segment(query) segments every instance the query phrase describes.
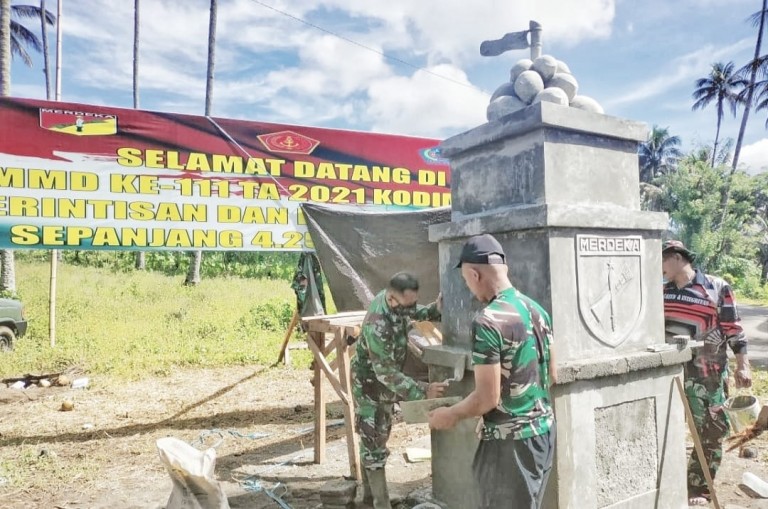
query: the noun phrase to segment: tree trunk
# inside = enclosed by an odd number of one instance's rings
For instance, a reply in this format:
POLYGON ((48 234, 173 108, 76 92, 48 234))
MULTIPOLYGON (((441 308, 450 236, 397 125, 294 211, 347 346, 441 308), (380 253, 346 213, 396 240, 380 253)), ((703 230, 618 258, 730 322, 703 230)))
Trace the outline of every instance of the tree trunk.
POLYGON ((201 280, 200 275, 200 271, 202 260, 202 251, 197 250, 190 253, 189 258, 189 266, 184 284, 188 286, 193 286, 199 284, 201 280))
POLYGON ((51 99, 50 72, 49 46, 48 41, 48 33, 46 19, 46 4, 45 0, 40 0, 41 22, 41 29, 43 49, 44 73, 46 96, 47 101, 51 99))
MULTIPOLYGON (((11 80, 11 34, 10 30, 11 14, 11 4, 10 0, 0 0, 0 97, 5 97, 10 96, 11 80)), ((5 291, 13 293, 16 291, 14 254, 12 250, 2 250, 0 253, 0 291, 5 291)))
MULTIPOLYGON (((133 51, 133 109, 139 109, 139 57, 140 25, 140 0, 134 0, 134 28, 133 51)), ((135 270, 146 270, 146 258, 145 253, 139 250, 135 254, 135 270)))
POLYGON ((12 294, 16 294, 15 266, 14 251, 10 250, 2 250, 0 253, 0 292, 9 292, 12 294))
MULTIPOLYGON (((208 43, 208 54, 206 84, 205 107, 205 117, 211 116, 211 109, 213 92, 214 74, 215 50, 217 15, 217 0, 211 0, 210 5, 209 30, 208 43)), ((190 257, 190 263, 185 282, 185 285, 197 285, 200 281, 200 269, 202 261, 202 251, 194 251, 190 257)))
POLYGON ((11 68, 11 46, 10 19, 11 15, 10 0, 0 0, 0 96, 5 97, 10 95, 11 79, 10 66, 11 68))
POLYGON ((712 157, 712 162, 711 164, 713 168, 716 166, 717 149, 719 140, 719 136, 721 127, 721 122, 722 118, 719 114, 716 131, 716 136, 714 141, 712 157))
POLYGON ((211 0, 210 5, 209 31, 208 44, 208 52, 207 71, 206 84, 205 107, 205 116, 211 116, 211 107, 213 92, 214 73, 215 51, 216 30, 217 18, 217 0, 211 0))
POLYGON ((139 251, 135 253, 135 269, 138 270, 145 270, 146 268, 146 259, 145 252, 141 251, 139 251))

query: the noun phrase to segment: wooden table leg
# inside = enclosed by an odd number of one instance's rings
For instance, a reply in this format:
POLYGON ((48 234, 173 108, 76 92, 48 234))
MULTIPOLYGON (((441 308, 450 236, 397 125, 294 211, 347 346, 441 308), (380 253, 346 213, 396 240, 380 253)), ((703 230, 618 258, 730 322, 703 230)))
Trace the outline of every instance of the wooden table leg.
POLYGON ((347 440, 347 445, 350 468, 350 475, 358 480, 362 480, 361 471, 358 438, 355 432, 355 420, 354 401, 351 390, 351 373, 349 351, 349 347, 346 342, 346 332, 345 328, 339 328, 335 334, 335 339, 340 383, 347 396, 347 401, 344 405, 344 411, 347 440))
MULTIPOLYGON (((326 452, 326 405, 324 397, 323 384, 323 373, 320 364, 320 360, 315 355, 314 372, 314 413, 315 417, 314 422, 314 463, 319 464, 325 462, 326 452)), ((324 333, 318 333, 314 332, 310 334, 309 341, 313 341, 321 350, 324 345, 325 340, 324 333)))

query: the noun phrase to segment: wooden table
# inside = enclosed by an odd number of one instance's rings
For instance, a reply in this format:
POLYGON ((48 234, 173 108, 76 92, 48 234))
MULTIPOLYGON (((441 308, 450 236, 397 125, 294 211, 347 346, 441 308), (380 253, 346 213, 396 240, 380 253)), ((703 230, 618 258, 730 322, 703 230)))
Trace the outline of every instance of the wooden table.
POLYGON ((355 429, 354 401, 351 392, 350 359, 354 354, 354 347, 349 345, 348 338, 357 338, 360 333, 360 328, 366 313, 365 310, 328 315, 308 317, 301 319, 308 334, 307 343, 314 356, 314 431, 315 435, 314 452, 314 463, 324 463, 326 456, 326 403, 323 390, 324 380, 329 382, 341 400, 343 405, 351 477, 362 480, 358 440, 355 429))

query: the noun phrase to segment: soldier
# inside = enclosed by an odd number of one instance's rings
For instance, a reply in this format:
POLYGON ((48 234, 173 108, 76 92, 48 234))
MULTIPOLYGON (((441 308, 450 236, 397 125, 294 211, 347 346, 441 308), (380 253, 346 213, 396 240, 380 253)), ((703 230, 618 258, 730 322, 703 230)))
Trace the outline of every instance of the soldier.
POLYGON ((352 361, 352 390, 355 401, 356 427, 360 437, 361 462, 363 467, 364 503, 372 504, 375 509, 391 509, 386 481, 385 466, 389 453, 387 443, 391 429, 394 402, 432 398, 441 396, 447 384, 418 382, 402 373, 407 351, 407 334, 411 320, 440 320, 440 299, 426 307, 417 305, 419 284, 414 276, 401 272, 391 278, 388 288, 380 292, 372 301, 362 325, 362 330, 356 346, 356 354, 352 361))
MULTIPOLYGON (((681 241, 669 240, 662 245, 662 270, 666 282, 664 286, 664 306, 666 334, 668 339, 675 335, 688 335, 694 340, 703 341, 703 345, 696 350, 693 358, 684 368, 686 394, 713 480, 718 469, 722 456, 722 442, 728 433, 729 423, 723 408, 726 398, 728 373, 727 344, 731 347, 736 359, 735 383, 737 388, 750 387, 752 382, 750 368, 747 356, 747 341, 742 328, 731 288, 723 279, 703 273, 691 266, 696 257, 681 241)), ((688 465, 688 487, 689 505, 707 505, 710 496, 703 470, 694 451, 691 455, 688 465)))
POLYGON ((461 419, 482 416, 478 446, 472 466, 473 475, 479 488, 479 507, 486 509, 520 508, 535 509, 540 507, 552 464, 555 444, 555 426, 549 391, 550 381, 555 375, 554 360, 550 352, 552 337, 549 315, 541 306, 514 288, 509 280, 503 249, 495 238, 488 234, 471 237, 464 245, 458 266, 471 293, 486 305, 475 316, 472 326, 472 359, 474 367, 475 390, 454 406, 435 409, 428 418, 432 429, 451 429, 461 419))

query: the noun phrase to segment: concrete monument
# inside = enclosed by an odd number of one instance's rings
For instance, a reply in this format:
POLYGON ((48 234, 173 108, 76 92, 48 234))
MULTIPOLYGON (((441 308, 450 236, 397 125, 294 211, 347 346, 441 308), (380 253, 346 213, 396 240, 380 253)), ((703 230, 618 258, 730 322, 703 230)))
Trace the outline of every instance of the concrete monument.
MULTIPOLYGON (((430 227, 430 240, 439 243, 444 345, 424 352, 432 380, 455 379, 447 395, 467 395, 472 389, 470 323, 479 304, 474 301, 455 267, 463 241, 472 234, 491 233, 501 242, 507 255, 512 284, 552 311, 560 381, 553 389, 558 436, 555 463, 543 506, 548 509, 653 508, 676 509, 686 507, 686 468, 683 406, 673 384, 691 354, 689 349, 653 351, 649 346, 664 343, 661 261, 661 233, 668 227, 666 214, 640 211, 637 144, 646 138, 646 126, 599 113, 600 109, 573 107, 578 86, 562 62, 533 55, 531 60, 517 63, 511 72, 515 84, 494 100, 526 105, 494 117, 490 122, 444 141, 441 154, 450 159, 452 172, 452 222, 430 227), (544 85, 556 83, 558 101, 535 100, 539 85, 535 78, 517 87, 525 73, 534 73, 544 85)), ((474 421, 466 421, 454 430, 433 432, 433 495, 450 509, 476 508, 470 467, 476 444, 474 421)))

